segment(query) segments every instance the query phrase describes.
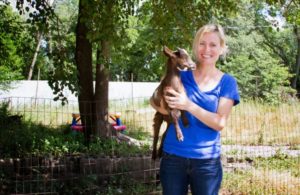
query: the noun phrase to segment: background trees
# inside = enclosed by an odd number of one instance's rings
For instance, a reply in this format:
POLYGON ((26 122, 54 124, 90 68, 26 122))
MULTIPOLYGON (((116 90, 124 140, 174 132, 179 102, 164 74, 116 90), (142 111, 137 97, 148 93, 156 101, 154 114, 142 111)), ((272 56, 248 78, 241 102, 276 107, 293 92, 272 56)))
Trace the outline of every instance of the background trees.
MULTIPOLYGON (((272 5, 269 9, 268 13, 273 16, 283 16, 290 28, 290 40, 294 41, 290 45, 292 49, 292 54, 291 56, 292 60, 287 60, 290 55, 283 49, 286 49, 279 44, 271 44, 269 45, 274 51, 278 56, 282 56, 284 63, 289 67, 289 71, 293 74, 291 81, 291 86, 299 92, 300 90, 300 11, 299 7, 300 1, 298 0, 291 0, 281 1, 267 0, 268 3, 272 5)), ((277 25, 276 20, 274 25, 277 25)), ((264 37, 267 37, 266 32, 264 37)), ((272 43, 272 41, 269 42, 272 43)))
POLYGON ((292 56, 285 61, 289 64, 292 60, 293 52, 293 42, 287 40, 291 40, 289 28, 283 28, 278 31, 268 23, 262 15, 261 11, 263 8, 258 4, 253 4, 245 3, 240 5, 240 11, 236 18, 227 20, 226 22, 229 48, 229 53, 225 61, 220 64, 221 69, 234 75, 237 79, 239 83, 241 94, 244 99, 260 98, 271 103, 278 103, 285 96, 282 94, 293 94, 293 90, 291 89, 289 79, 291 79, 292 75, 289 71, 288 65, 283 60, 282 56, 292 56), (279 56, 277 52, 277 47, 282 47, 284 52, 282 52, 279 56))
POLYGON ((0 22, 0 73, 0 80, 2 84, 0 86, 3 89, 9 81, 22 79, 26 78, 26 74, 28 69, 27 65, 30 60, 31 55, 34 42, 34 35, 31 34, 31 30, 30 26, 26 25, 24 20, 18 15, 20 14, 13 12, 12 8, 4 5, 0 5, 0 13, 1 17, 0 22))
MULTIPOLYGON (((43 46, 38 56, 40 60, 41 74, 43 78, 47 79, 57 95, 57 100, 65 100, 62 91, 65 86, 77 93, 83 120, 90 129, 86 139, 88 140, 91 134, 99 136, 106 136, 109 131, 106 122, 108 102, 108 80, 137 81, 159 81, 164 68, 164 58, 161 52, 162 46, 167 44, 170 48, 183 47, 191 52, 191 43, 196 30, 202 25, 209 22, 221 23, 225 28, 227 34, 230 52, 226 58, 220 61, 219 65, 221 69, 236 76, 240 85, 241 95, 245 98, 258 98, 275 103, 281 101, 285 94, 293 94, 292 88, 299 91, 299 51, 298 36, 299 22, 299 9, 297 9, 297 1, 283 1, 279 3, 272 1, 261 2, 255 1, 243 1, 237 2, 229 0, 225 1, 191 1, 183 0, 178 3, 174 0, 152 1, 122 0, 104 1, 70 0, 54 1, 51 7, 46 0, 39 0, 34 4, 28 0, 29 5, 20 0, 17 9, 28 14, 27 21, 37 28, 34 33, 43 32, 43 46), (285 27, 279 28, 269 16, 277 15, 281 15, 282 21, 286 19, 285 27)), ((6 40, 6 50, 12 56, 8 63, 19 64, 20 60, 26 61, 26 68, 30 62, 24 58, 33 55, 33 49, 25 51, 31 51, 31 55, 17 55, 16 49, 9 45, 9 32, 5 34, 1 40, 6 40)), ((23 79, 25 74, 17 68, 4 70, 12 75, 16 73, 15 79, 23 79)), ((37 42, 33 37, 30 48, 34 48, 37 42)), ((20 49, 29 47, 29 40, 20 49)), ((32 76, 37 77, 36 68, 32 76)), ((22 25, 16 25, 19 29, 22 25)), ((25 28, 29 31, 29 25, 25 28)), ((3 77, 1 80, 8 80, 3 77)))

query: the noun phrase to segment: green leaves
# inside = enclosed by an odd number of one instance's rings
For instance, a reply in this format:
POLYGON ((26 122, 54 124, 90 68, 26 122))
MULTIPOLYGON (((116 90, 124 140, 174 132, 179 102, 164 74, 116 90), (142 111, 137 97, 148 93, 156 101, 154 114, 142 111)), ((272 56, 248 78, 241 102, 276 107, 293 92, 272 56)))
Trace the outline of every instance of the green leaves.
MULTIPOLYGON (((238 80, 241 96, 245 99, 259 98, 267 102, 276 104, 283 100, 284 95, 289 94, 293 94, 293 90, 291 89, 289 80, 292 76, 289 72, 288 66, 285 65, 276 51, 276 45, 280 45, 284 49, 283 52, 288 52, 290 46, 287 40, 291 35, 286 31, 277 32, 273 30, 266 33, 267 37, 262 35, 260 32, 265 29, 258 28, 258 29, 253 28, 257 19, 255 16, 258 12, 248 7, 247 13, 245 10, 241 10, 241 15, 234 20, 233 24, 241 27, 236 29, 227 29, 229 50, 230 51, 227 60, 219 67, 224 71, 233 74, 238 80), (274 45, 274 47, 267 47, 267 43, 274 45)), ((281 55, 287 55, 285 53, 281 55)), ((287 59, 289 62, 291 59, 287 59)))
POLYGON ((113 45, 112 60, 112 65, 110 68, 111 74, 111 78, 116 80, 121 77, 121 80, 130 80, 133 73, 134 81, 159 81, 162 75, 164 69, 165 59, 162 50, 163 44, 171 48, 175 49, 179 47, 185 48, 190 51, 194 34, 199 27, 208 22, 213 20, 217 21, 222 18, 236 11, 237 5, 236 1, 218 1, 216 4, 209 1, 167 0, 161 1, 145 1, 137 10, 137 16, 129 16, 128 27, 122 35, 121 33, 122 38, 113 45), (132 21, 136 21, 136 25, 132 26, 132 21), (118 74, 118 77, 114 76, 118 74))
POLYGON ((1 83, 0 84, 1 89, 2 84, 9 83, 9 81, 22 79, 24 78, 23 73, 24 69, 26 69, 28 54, 30 54, 30 45, 32 42, 32 36, 23 24, 24 24, 21 18, 15 13, 12 10, 9 6, 5 5, 0 5, 0 15, 2 16, 0 19, 0 73, 1 71, 0 79, 1 83), (23 47, 26 43, 27 47, 23 47))

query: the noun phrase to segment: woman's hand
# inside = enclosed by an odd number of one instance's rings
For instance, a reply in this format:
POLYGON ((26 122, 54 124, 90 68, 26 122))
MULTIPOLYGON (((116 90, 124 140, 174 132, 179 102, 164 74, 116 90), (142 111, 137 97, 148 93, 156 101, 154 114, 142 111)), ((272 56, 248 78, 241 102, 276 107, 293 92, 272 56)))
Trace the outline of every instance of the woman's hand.
POLYGON ((190 101, 185 93, 180 93, 176 91, 170 87, 166 87, 164 90, 164 96, 165 100, 169 107, 173 109, 186 110, 188 105, 190 104, 190 101))

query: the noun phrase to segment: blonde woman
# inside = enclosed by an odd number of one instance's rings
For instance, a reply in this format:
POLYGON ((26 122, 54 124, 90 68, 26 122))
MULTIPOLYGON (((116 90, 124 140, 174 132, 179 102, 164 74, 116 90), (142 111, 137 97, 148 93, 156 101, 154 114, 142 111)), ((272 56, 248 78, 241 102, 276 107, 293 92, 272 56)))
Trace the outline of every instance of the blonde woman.
MULTIPOLYGON (((240 99, 236 79, 232 76, 219 70, 215 65, 221 55, 225 54, 227 47, 226 47, 224 31, 220 25, 209 24, 200 28, 196 34, 193 43, 193 52, 197 65, 196 70, 184 72, 181 73, 181 79, 184 85, 186 93, 179 93, 168 87, 165 89, 171 96, 164 97, 170 108, 185 110, 189 121, 189 126, 185 127, 180 123, 183 132, 184 140, 181 142, 177 140, 173 123, 168 130, 163 145, 163 154, 160 166, 160 177, 164 195, 187 195, 189 185, 193 195, 217 195, 220 188, 223 174, 220 156, 221 151, 220 132, 225 126, 229 115, 233 106, 238 104, 240 99)), ((163 114, 167 113, 165 109, 151 104, 155 109, 163 114)))

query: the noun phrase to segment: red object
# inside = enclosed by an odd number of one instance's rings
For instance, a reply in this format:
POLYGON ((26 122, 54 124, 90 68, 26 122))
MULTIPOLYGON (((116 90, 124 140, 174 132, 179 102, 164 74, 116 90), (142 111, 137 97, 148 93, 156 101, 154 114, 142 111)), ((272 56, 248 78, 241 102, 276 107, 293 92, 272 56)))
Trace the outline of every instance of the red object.
POLYGON ((113 128, 118 131, 122 131, 126 129, 126 126, 125 125, 121 125, 119 126, 115 124, 113 124, 113 128))
POLYGON ((83 126, 79 125, 72 125, 71 128, 73 131, 83 132, 84 130, 83 126))

